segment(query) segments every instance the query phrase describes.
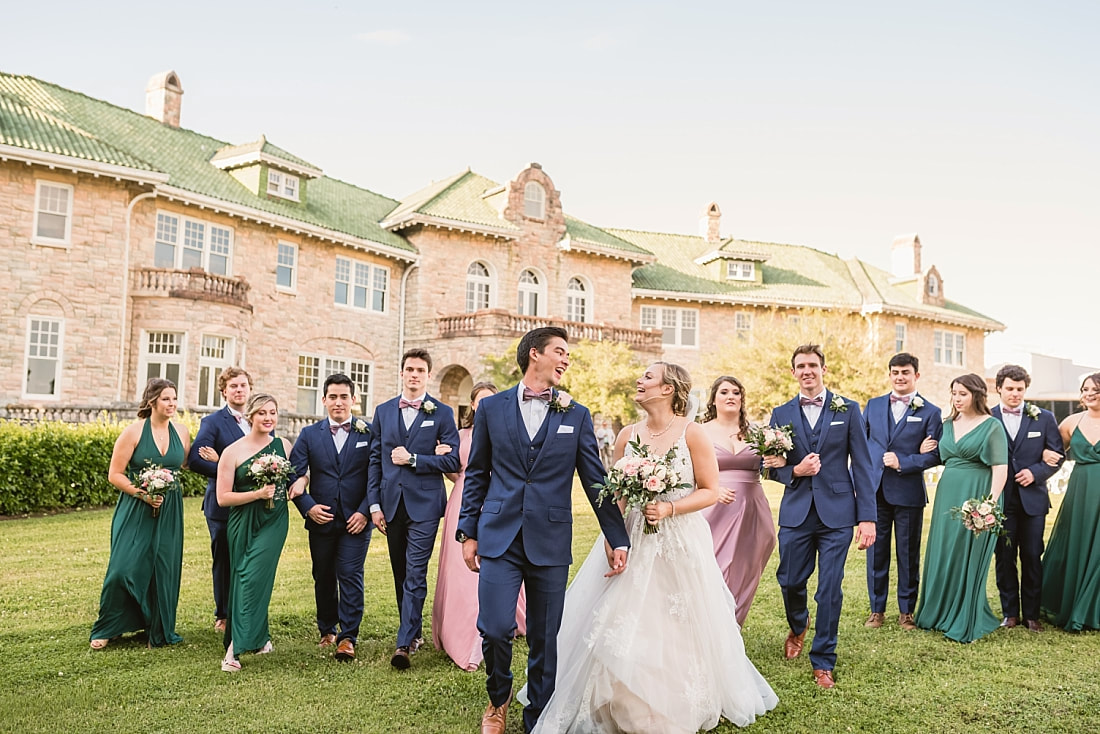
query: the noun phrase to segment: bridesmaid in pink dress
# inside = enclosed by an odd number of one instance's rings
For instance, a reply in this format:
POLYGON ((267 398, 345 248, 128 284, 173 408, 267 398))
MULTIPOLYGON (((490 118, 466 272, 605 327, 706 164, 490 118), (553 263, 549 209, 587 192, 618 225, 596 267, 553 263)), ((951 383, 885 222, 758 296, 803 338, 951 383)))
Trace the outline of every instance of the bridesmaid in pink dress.
POLYGON ((760 481, 761 458, 743 441, 749 426, 744 400, 745 393, 742 383, 733 376, 721 376, 712 384, 702 427, 714 445, 719 468, 719 498, 717 503, 703 512, 711 528, 716 559, 736 603, 736 618, 739 625, 744 625, 762 574, 776 544, 776 534, 772 513, 760 481))
MULTIPOLYGON (((447 475, 454 483, 445 512, 439 558, 439 568, 432 609, 432 635, 435 647, 446 652, 459 667, 467 671, 476 671, 483 658, 481 637, 477 629, 478 605, 478 575, 469 570, 462 557, 462 546, 454 540, 462 498, 464 472, 470 451, 472 416, 481 398, 498 391, 491 382, 478 382, 471 391, 471 414, 459 431, 462 472, 447 475)), ((525 593, 521 587, 516 616, 517 635, 526 635, 526 604, 525 593)))

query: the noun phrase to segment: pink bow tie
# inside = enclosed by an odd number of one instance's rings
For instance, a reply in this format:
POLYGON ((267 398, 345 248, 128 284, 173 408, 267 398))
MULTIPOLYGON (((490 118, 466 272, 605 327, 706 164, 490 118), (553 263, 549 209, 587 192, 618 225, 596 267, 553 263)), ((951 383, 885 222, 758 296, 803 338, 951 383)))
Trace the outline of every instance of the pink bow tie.
POLYGON ((341 429, 347 432, 350 432, 351 428, 350 422, 337 425, 330 425, 330 430, 333 435, 336 435, 341 429))
POLYGON ((907 406, 910 402, 912 396, 899 396, 891 394, 890 399, 891 404, 898 402, 905 403, 907 406))
POLYGON ((522 398, 523 401, 528 401, 534 399, 541 400, 548 403, 552 397, 552 392, 551 388, 547 388, 539 392, 534 391, 526 387, 524 387, 522 398))
POLYGON ((1022 409, 1018 408, 1011 408, 1003 407, 1001 411, 1005 414, 1020 416, 1022 413, 1022 409))
POLYGON ((403 398, 401 398, 399 402, 399 409, 412 408, 419 410, 422 403, 422 399, 418 399, 410 401, 403 398))
POLYGON ((823 407, 823 396, 819 396, 815 398, 800 397, 800 406, 812 406, 823 407))

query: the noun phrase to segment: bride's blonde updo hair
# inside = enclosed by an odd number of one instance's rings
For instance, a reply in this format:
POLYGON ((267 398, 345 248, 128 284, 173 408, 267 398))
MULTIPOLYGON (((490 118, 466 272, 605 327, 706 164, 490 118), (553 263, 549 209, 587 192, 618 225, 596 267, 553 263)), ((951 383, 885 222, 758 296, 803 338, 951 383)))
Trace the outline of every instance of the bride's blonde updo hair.
POLYGON ((685 368, 677 364, 659 361, 654 363, 663 367, 661 383, 672 386, 674 391, 672 397, 672 412, 678 416, 685 416, 688 409, 692 384, 690 375, 685 368))

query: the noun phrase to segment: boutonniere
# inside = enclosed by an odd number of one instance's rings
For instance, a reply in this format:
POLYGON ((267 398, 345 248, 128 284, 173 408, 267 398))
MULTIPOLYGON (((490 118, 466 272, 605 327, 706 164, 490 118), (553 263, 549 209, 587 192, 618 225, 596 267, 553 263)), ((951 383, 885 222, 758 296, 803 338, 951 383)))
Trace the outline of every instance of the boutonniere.
POLYGON ((421 410, 427 415, 432 415, 437 409, 437 405, 430 400, 425 400, 421 406, 421 410))
POLYGON ((914 412, 924 406, 924 401, 919 395, 915 395, 910 402, 910 410, 914 412))
POLYGON ((1032 404, 1028 404, 1025 409, 1026 415, 1033 420, 1037 420, 1040 416, 1041 412, 1037 405, 1032 404))
POLYGON ((557 391, 549 403, 549 408, 559 413, 564 413, 571 409, 572 409, 572 399, 569 394, 561 391, 557 391))
POLYGON ((842 397, 834 394, 830 402, 830 409, 835 412, 842 413, 848 411, 848 406, 842 397))
POLYGON ((366 434, 369 429, 368 424, 363 420, 358 418, 352 419, 352 428, 358 433, 362 434, 366 434))

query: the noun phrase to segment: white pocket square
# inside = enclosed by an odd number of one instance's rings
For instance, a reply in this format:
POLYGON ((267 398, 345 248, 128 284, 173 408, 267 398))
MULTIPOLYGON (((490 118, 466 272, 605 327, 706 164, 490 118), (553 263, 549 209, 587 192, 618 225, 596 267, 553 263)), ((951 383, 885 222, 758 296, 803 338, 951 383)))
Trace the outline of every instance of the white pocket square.
POLYGON ((908 416, 906 419, 907 422, 915 422, 919 423, 923 420, 919 417, 915 416, 908 416))
POLYGON ((360 441, 355 444, 355 448, 365 447, 369 445, 369 441, 360 441))
POLYGON ((560 425, 557 430, 557 433, 562 434, 570 434, 574 432, 573 426, 567 425, 560 425))
POLYGON ((832 426, 839 425, 843 425, 844 423, 844 421, 832 421, 830 425, 832 426))
POLYGON ((421 427, 426 427, 433 426, 434 424, 434 420, 427 420, 427 421, 422 422, 421 427))
POLYGON ((1042 433, 1038 431, 1029 431, 1027 435, 1028 439, 1041 437, 1042 433))

